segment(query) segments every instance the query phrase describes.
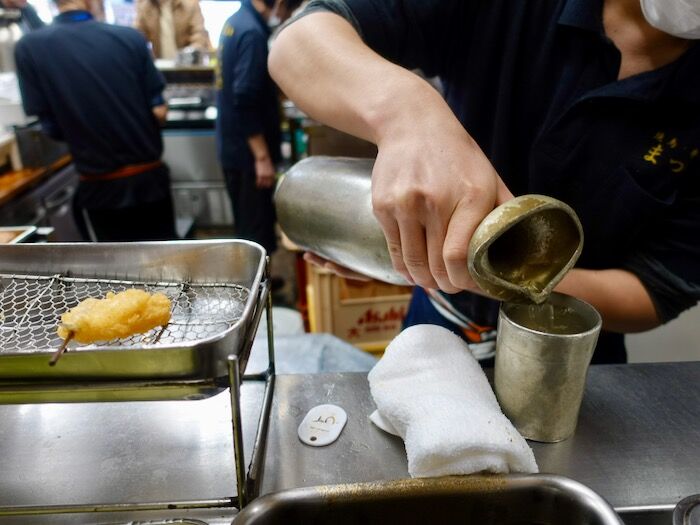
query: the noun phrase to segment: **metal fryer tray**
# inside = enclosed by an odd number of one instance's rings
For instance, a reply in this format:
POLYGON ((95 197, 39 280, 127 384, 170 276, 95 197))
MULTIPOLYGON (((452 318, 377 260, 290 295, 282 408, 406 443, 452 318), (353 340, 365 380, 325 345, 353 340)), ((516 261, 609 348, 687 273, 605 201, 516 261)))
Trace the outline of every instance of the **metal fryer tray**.
MULTIPOLYGON (((265 252, 259 245, 245 241, 175 241, 169 242, 89 244, 85 243, 0 246, 0 403, 4 393, 14 402, 39 382, 56 389, 57 383, 82 382, 81 389, 87 393, 86 383, 133 382, 135 391, 142 382, 188 382, 187 396, 216 391, 217 379, 227 375, 227 356, 238 354, 243 368, 263 308, 265 252), (48 366, 48 360, 61 343, 55 331, 61 314, 87 297, 103 297, 107 291, 119 291, 133 287, 166 293, 173 302, 171 323, 166 327, 126 339, 85 346, 70 343, 70 349, 53 368, 48 366)), ((155 398, 170 398, 170 393, 160 392, 155 398)))

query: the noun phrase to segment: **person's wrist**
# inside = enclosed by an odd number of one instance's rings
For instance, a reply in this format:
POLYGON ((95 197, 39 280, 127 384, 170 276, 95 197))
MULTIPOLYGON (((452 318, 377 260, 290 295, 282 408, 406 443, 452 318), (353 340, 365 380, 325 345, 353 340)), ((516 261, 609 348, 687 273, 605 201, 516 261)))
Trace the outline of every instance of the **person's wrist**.
POLYGON ((380 147, 383 142, 404 137, 415 137, 422 131, 432 128, 433 124, 443 126, 454 117, 442 98, 436 90, 422 79, 410 72, 402 72, 401 77, 390 83, 385 90, 386 98, 377 105, 377 109, 368 115, 368 120, 373 131, 375 142, 380 147))
POLYGON ((264 162, 270 160, 270 158, 268 154, 265 154, 261 155, 255 155, 254 157, 256 162, 264 162))

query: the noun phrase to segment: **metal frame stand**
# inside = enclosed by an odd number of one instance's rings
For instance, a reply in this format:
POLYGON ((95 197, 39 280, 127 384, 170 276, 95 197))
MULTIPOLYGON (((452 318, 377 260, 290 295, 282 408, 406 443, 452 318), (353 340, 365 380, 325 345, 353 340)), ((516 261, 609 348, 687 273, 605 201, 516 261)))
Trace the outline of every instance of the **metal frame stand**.
POLYGON ((259 323, 261 312, 257 313, 250 339, 239 356, 229 355, 227 359, 228 373, 227 381, 230 392, 234 459, 237 486, 236 497, 206 500, 139 503, 114 503, 67 505, 32 505, 0 506, 0 517, 95 512, 108 512, 209 509, 220 508, 242 508, 259 494, 267 434, 275 383, 275 368, 274 335, 272 315, 272 297, 270 285, 269 262, 268 256, 262 293, 266 299, 258 304, 264 304, 266 311, 269 366, 263 373, 243 375, 259 323), (265 381, 265 387, 261 411, 249 468, 246 470, 242 428, 241 405, 241 386, 244 381, 265 381))
POLYGON ((234 457, 236 473, 238 509, 242 509, 249 501, 258 495, 264 457, 267 434, 275 383, 275 360, 272 311, 272 296, 269 284, 269 274, 267 274, 266 295, 266 311, 268 350, 268 369, 261 374, 245 375, 241 378, 239 357, 233 355, 228 357, 228 367, 231 401, 234 457), (251 458, 250 467, 246 473, 240 402, 240 389, 242 380, 259 381, 265 381, 265 388, 263 402, 251 458))

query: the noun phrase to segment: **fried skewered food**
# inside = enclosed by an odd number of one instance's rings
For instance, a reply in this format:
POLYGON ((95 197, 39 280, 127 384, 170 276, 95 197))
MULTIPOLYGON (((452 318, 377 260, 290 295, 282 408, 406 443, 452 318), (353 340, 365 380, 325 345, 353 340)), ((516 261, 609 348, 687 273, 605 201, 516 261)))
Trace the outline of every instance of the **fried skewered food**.
POLYGON ((106 341, 128 337, 135 334, 144 333, 158 326, 164 326, 168 324, 171 314, 171 301, 162 293, 151 294, 143 290, 129 289, 116 294, 109 291, 104 299, 88 298, 61 316, 61 323, 57 329, 58 336, 65 340, 71 337, 79 343, 87 344, 100 341, 106 341))

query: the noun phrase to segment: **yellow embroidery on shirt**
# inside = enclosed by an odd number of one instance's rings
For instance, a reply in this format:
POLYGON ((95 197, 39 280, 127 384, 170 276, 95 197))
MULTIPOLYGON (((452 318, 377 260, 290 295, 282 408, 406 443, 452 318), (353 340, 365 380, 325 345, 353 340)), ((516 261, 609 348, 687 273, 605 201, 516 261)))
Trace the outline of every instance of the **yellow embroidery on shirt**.
POLYGON ((663 152, 663 145, 657 143, 657 145, 649 149, 646 155, 643 157, 645 161, 649 162, 655 165, 657 164, 657 159, 663 152))
POLYGON ((685 170, 685 164, 681 161, 675 159, 671 159, 670 162, 671 167, 671 171, 674 173, 679 173, 685 170))

